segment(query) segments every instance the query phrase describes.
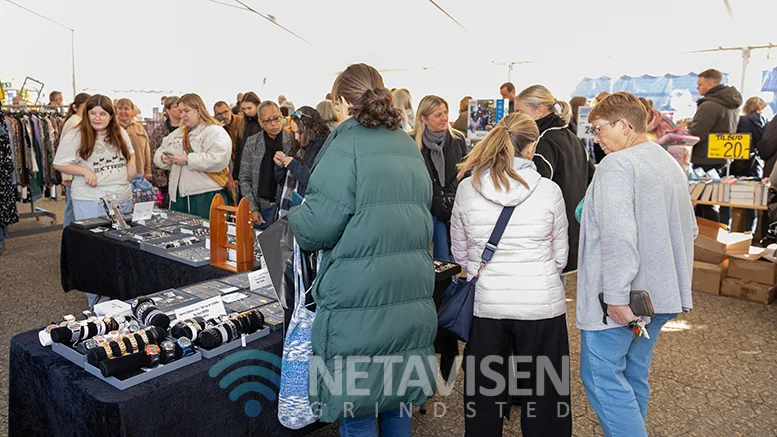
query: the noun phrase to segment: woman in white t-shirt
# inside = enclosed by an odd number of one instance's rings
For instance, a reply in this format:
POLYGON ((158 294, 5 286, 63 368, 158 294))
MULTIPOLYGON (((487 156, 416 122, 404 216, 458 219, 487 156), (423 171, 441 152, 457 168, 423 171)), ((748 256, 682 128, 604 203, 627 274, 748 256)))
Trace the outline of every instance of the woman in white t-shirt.
MULTIPOLYGON (((70 131, 78 128, 81 122, 86 102, 91 96, 86 93, 78 93, 73 102, 69 105, 67 114, 62 128, 60 134, 61 139, 70 131)), ((62 184, 65 191, 66 203, 63 221, 63 228, 67 226, 75 220, 74 215, 70 190, 73 177, 67 174, 62 174, 62 184)))
POLYGON ((129 181, 133 179, 136 173, 132 148, 129 137, 116 120, 113 105, 107 97, 97 94, 88 99, 84 111, 87 122, 82 122, 78 128, 68 131, 61 139, 54 161, 54 167, 62 173, 73 176, 71 191, 75 220, 81 220, 103 216, 105 212, 101 202, 101 197, 120 203, 122 212, 132 212, 132 188, 129 181))

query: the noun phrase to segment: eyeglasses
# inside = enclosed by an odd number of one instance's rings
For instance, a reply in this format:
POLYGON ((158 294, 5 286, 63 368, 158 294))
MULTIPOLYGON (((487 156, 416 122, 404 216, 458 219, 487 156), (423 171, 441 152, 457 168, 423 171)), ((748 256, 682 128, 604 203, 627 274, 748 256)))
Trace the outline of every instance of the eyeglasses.
POLYGON ((263 124, 267 124, 269 125, 273 124, 278 123, 282 120, 283 117, 280 115, 277 116, 269 119, 263 119, 261 120, 263 124))
POLYGON ((617 121, 612 121, 601 125, 599 126, 592 126, 592 128, 594 136, 598 136, 600 135, 603 128, 610 125, 613 125, 619 122, 621 120, 615 120, 617 121))
POLYGON ((95 113, 90 111, 88 114, 90 117, 100 119, 105 119, 110 118, 110 114, 106 112, 95 113))
POLYGON ((216 112, 215 115, 217 117, 224 117, 228 115, 231 111, 232 110, 227 109, 227 110, 219 112, 216 112))

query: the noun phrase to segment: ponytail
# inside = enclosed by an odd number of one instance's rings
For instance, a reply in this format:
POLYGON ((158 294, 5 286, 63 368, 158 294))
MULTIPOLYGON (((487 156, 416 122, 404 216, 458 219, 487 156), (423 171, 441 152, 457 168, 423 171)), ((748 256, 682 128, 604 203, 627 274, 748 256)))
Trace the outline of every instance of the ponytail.
POLYGON ((553 109, 563 121, 565 124, 569 124, 572 117, 572 113, 571 106, 566 102, 557 100, 555 105, 553 109))
POLYGON ((372 129, 381 126, 385 126, 392 131, 400 128, 402 120, 402 115, 401 111, 393 106, 393 99, 391 93, 384 87, 379 87, 374 89, 369 89, 364 92, 360 98, 355 101, 350 109, 350 113, 359 123, 368 128, 372 129))

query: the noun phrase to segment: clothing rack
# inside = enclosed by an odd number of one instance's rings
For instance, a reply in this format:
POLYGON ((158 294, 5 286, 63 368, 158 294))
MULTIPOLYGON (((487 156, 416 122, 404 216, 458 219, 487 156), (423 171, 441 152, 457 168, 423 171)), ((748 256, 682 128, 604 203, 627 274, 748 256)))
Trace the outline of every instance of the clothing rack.
MULTIPOLYGON (((8 231, 7 238, 18 237, 62 230, 62 226, 57 223, 57 217, 55 213, 39 207, 36 207, 34 198, 30 196, 30 213, 19 213, 19 220, 35 218, 40 224, 40 217, 47 217, 51 219, 51 224, 20 230, 8 231)), ((53 113, 64 114, 65 106, 56 106, 36 104, 32 105, 20 104, 22 105, 7 105, 2 108, 6 114, 12 114, 53 113)))

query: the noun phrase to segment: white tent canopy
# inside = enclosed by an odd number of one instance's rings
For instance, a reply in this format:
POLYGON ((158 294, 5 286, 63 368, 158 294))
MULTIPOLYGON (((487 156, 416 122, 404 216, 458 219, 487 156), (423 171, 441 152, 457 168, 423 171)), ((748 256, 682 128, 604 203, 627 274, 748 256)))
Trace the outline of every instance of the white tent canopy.
MULTIPOLYGON (((742 59, 739 50, 687 55, 680 53, 696 50, 766 44, 777 40, 771 20, 777 15, 777 3, 757 0, 687 0, 683 2, 659 0, 637 6, 614 0, 546 2, 506 2, 502 0, 435 0, 437 4, 460 23, 461 27, 428 0, 396 0, 389 2, 350 0, 279 2, 241 0, 303 38, 305 42, 232 0, 135 0, 131 2, 13 0, 74 29, 77 90, 134 99, 147 117, 162 95, 198 91, 209 105, 218 100, 233 101, 238 91, 254 90, 263 98, 275 99, 281 93, 297 104, 315 105, 329 90, 337 72, 352 62, 366 62, 382 70, 387 87, 407 87, 416 101, 426 94, 439 94, 455 106, 461 96, 496 97, 499 85, 510 77, 519 89, 534 83, 546 84, 559 98, 566 98, 583 77, 684 73, 715 67, 730 74, 730 84, 741 84, 742 59), (161 93, 130 92, 155 90, 161 93)), ((0 66, 0 79, 19 87, 27 75, 46 83, 45 91, 62 90, 67 101, 71 98, 70 32, 3 0, 0 9, 6 39, 0 66)), ((760 70, 777 66, 777 53, 754 51, 744 95, 756 94, 760 70)))

